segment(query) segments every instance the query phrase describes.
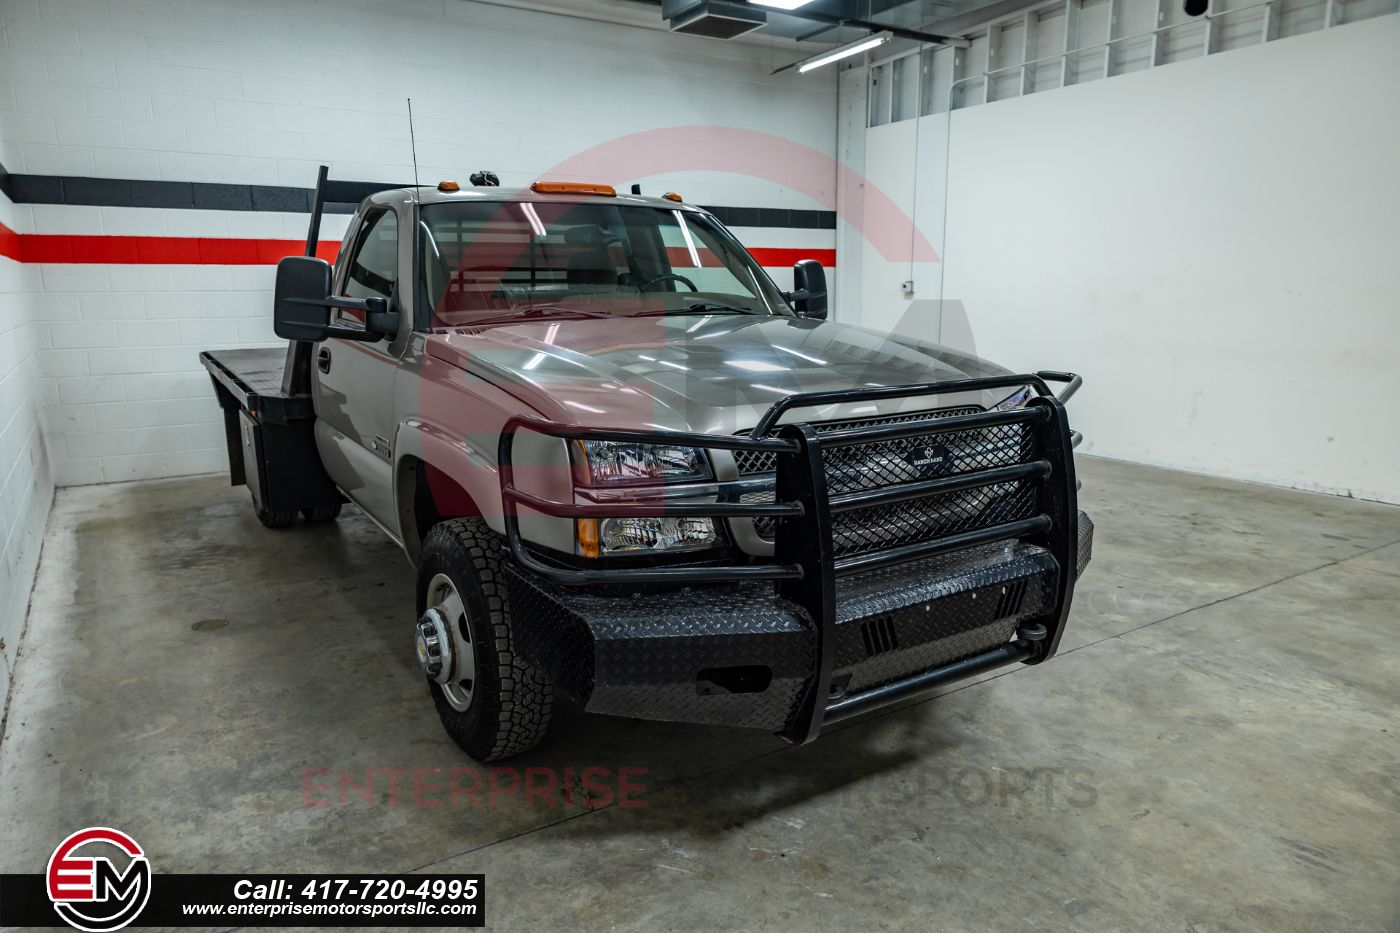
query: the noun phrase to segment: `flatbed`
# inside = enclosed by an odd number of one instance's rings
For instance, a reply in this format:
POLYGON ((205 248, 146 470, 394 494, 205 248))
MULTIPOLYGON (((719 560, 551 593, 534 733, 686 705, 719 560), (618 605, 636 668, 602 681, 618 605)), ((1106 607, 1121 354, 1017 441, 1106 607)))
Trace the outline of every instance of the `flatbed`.
POLYGON ((271 528, 291 524, 299 513, 310 519, 324 520, 335 516, 344 500, 321 465, 314 438, 315 411, 311 392, 284 390, 284 374, 288 360, 287 348, 249 348, 203 351, 199 361, 209 372, 224 420, 231 484, 249 486, 258 518, 271 528))

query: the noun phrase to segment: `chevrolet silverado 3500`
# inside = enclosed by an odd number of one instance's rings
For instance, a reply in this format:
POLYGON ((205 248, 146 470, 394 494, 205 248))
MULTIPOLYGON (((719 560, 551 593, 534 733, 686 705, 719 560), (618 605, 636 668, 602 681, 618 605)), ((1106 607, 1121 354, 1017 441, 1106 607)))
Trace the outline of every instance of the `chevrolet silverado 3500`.
POLYGON ((1077 579, 1090 558, 1093 524, 1078 508, 1071 432, 1063 403, 1080 383, 1068 372, 1015 373, 945 347, 828 321, 824 269, 810 259, 795 266, 795 291, 784 293, 713 215, 678 198, 619 194, 609 186, 540 182, 528 189, 413 187, 371 191, 358 207, 333 267, 313 255, 327 183, 322 169, 306 256, 282 259, 276 276, 275 330, 289 348, 202 353, 225 415, 232 482, 249 484, 258 518, 268 527, 335 518, 347 498, 383 529, 417 566, 417 614, 406 624, 443 727, 470 756, 484 762, 525 751, 544 737, 556 691, 597 713, 768 729, 796 743, 815 739, 824 726, 1005 664, 1040 664, 1056 653, 1077 579))

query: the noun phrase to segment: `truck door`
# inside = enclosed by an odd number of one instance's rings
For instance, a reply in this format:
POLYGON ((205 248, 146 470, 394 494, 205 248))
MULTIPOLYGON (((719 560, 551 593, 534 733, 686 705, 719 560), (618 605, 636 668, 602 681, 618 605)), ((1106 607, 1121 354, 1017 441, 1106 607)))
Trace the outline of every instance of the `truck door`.
MULTIPOLYGON (((394 388, 403 346, 402 335, 410 329, 406 321, 397 339, 366 342, 330 339, 317 346, 313 377, 317 448, 328 473, 340 489, 394 535, 399 533, 393 492, 392 471, 392 445, 395 437, 394 388)), ((351 230, 351 241, 336 271, 335 286, 340 295, 357 298, 378 296, 388 299, 392 308, 399 308, 400 221, 393 207, 369 204, 351 230)), ((331 322, 337 326, 364 329, 363 313, 333 308, 331 322)))

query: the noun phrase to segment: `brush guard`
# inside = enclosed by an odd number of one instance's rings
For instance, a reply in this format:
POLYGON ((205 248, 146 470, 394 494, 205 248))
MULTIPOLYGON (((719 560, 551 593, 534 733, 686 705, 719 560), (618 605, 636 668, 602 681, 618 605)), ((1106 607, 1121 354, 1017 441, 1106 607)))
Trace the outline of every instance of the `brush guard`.
POLYGON ((799 608, 812 637, 804 681, 780 735, 796 744, 814 740, 826 725, 932 691, 940 686, 1016 662, 1038 664, 1055 655, 1067 619, 1075 580, 1086 561, 1091 523, 1079 512, 1072 451, 1080 437, 1070 430, 1064 404, 1082 383, 1079 375, 1045 371, 1033 374, 791 395, 773 404, 748 436, 563 426, 528 418, 511 418, 502 432, 498 452, 507 549, 518 568, 557 587, 608 587, 615 585, 772 582, 779 597, 799 608), (1035 545, 1053 558, 1054 587, 1035 616, 1020 622, 1012 639, 993 648, 849 694, 832 681, 838 637, 837 581, 870 571, 1009 540, 1035 545), (514 486, 513 442, 520 429, 568 440, 596 440, 768 453, 776 455, 776 497, 772 503, 721 501, 559 502, 537 496, 514 486), (735 565, 573 568, 550 563, 530 551, 520 534, 519 507, 563 518, 680 517, 776 519, 773 558, 735 565), (1024 425, 1032 447, 1024 462, 874 488, 830 494, 825 453, 848 446, 1024 425), (853 511, 1008 483, 1026 483, 1034 490, 1034 515, 925 540, 839 555, 833 543, 833 517, 853 511), (1022 408, 960 415, 938 419, 818 432, 808 423, 778 424, 788 410, 823 405, 1026 387, 1036 394, 1022 408), (1058 398, 1047 383, 1067 383, 1058 398))

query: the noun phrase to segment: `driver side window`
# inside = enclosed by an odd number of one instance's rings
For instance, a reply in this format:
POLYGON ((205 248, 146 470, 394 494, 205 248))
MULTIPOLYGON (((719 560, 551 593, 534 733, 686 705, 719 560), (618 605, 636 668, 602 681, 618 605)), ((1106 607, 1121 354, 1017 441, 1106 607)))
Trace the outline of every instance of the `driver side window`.
MULTIPOLYGON (((344 289, 344 296, 354 298, 380 297, 391 300, 398 273, 398 229, 397 216, 393 210, 386 209, 368 216, 360 229, 350 261, 344 289)), ((337 323, 364 327, 364 315, 357 310, 336 309, 337 323)))

